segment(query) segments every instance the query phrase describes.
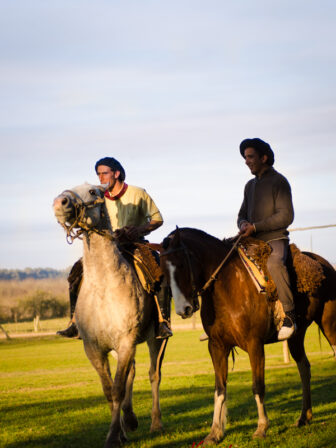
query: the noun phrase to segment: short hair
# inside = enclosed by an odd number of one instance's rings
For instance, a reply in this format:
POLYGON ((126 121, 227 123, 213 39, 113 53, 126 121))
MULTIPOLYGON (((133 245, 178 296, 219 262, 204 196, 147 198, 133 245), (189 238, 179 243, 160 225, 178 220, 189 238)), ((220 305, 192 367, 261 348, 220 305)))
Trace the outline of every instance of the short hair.
POLYGON ((268 143, 264 141, 259 138, 253 138, 251 139, 247 139, 243 140, 240 144, 240 151, 241 155, 245 158, 244 154, 246 149, 250 147, 255 149, 257 153, 258 153, 260 157, 266 154, 267 158, 266 164, 267 163, 271 167, 274 163, 274 155, 273 151, 268 143))
POLYGON ((98 167, 102 165, 104 166, 108 166, 113 171, 118 171, 120 172, 119 179, 122 181, 124 181, 126 177, 126 174, 124 169, 120 163, 119 161, 112 157, 106 157, 97 161, 95 165, 95 170, 98 175, 98 167))

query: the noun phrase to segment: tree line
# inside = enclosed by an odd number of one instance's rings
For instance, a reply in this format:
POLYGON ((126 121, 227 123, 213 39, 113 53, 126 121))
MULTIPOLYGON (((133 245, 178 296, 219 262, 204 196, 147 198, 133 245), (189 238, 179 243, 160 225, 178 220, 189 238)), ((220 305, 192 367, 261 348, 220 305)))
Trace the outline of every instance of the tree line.
POLYGON ((50 268, 26 268, 22 270, 16 269, 0 269, 0 280, 15 280, 19 281, 27 279, 47 279, 66 278, 69 272, 70 268, 63 270, 58 270, 50 268))

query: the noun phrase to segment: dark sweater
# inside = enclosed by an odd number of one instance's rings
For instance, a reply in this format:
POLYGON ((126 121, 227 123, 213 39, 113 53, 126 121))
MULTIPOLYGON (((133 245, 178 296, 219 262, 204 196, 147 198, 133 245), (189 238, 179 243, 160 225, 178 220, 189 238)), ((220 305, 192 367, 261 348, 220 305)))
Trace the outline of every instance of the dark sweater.
POLYGON ((287 227, 293 222, 294 214, 290 185, 285 177, 271 167, 264 172, 260 178, 251 179, 245 186, 244 195, 244 199, 238 215, 238 228, 245 221, 255 225, 256 232, 253 236, 264 241, 276 239, 288 238, 288 234, 287 227))

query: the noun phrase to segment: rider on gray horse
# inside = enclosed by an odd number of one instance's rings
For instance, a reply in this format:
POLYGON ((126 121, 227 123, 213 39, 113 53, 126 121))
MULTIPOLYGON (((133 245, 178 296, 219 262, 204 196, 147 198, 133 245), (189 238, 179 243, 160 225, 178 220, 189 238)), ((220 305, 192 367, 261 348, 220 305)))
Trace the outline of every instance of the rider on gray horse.
MULTIPOLYGON (((125 183, 125 171, 121 164, 115 159, 110 157, 101 158, 94 167, 102 185, 109 184, 105 193, 105 203, 113 231, 120 232, 125 240, 132 242, 145 242, 143 237, 159 227, 163 224, 163 219, 157 207, 152 199, 144 189, 134 186, 129 185, 125 183)), ((80 259, 73 267, 68 278, 69 284, 71 324, 66 330, 56 332, 62 336, 72 338, 78 336, 78 330, 75 322, 74 313, 81 282, 82 274, 82 265, 80 259)), ((161 287, 157 294, 158 302, 158 311, 159 321, 157 331, 157 338, 166 338, 172 336, 172 332, 170 328, 170 295, 166 287, 161 287)))

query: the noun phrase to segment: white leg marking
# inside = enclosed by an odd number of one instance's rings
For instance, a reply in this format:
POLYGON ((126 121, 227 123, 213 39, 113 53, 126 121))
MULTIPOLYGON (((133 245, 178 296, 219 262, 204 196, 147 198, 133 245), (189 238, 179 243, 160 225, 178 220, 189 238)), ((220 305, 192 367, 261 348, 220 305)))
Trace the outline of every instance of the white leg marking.
POLYGON ((214 398, 214 409, 213 420, 212 424, 211 431, 208 437, 212 440, 220 441, 223 438, 226 425, 227 410, 226 405, 226 401, 224 393, 218 395, 217 391, 215 391, 214 398))
POLYGON ((266 436, 266 432, 268 428, 269 424, 269 422, 264 405, 261 401, 259 396, 258 393, 255 397, 258 413, 258 426, 257 430, 254 434, 254 437, 264 437, 266 436))
POLYGON ((169 271, 170 279, 170 285, 172 292, 173 298, 175 305, 175 310, 178 315, 184 315, 186 307, 190 305, 180 290, 175 280, 174 274, 176 269, 177 268, 168 261, 167 266, 169 271))

